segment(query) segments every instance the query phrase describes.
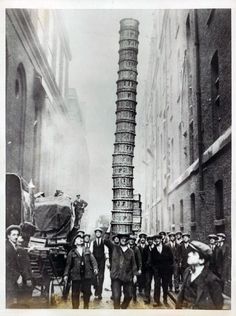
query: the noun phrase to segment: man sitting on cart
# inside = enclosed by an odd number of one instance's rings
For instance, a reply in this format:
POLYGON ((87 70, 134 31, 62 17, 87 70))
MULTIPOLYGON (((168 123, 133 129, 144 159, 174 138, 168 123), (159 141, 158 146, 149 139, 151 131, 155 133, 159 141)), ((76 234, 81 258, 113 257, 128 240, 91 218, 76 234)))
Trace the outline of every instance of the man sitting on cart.
POLYGON ((91 252, 88 247, 84 247, 84 238, 83 234, 79 233, 74 237, 74 243, 75 247, 69 252, 64 273, 64 280, 66 284, 68 282, 68 278, 72 280, 72 305, 73 309, 79 308, 80 302, 80 296, 81 290, 83 293, 84 309, 89 309, 89 304, 91 293, 91 286, 93 274, 97 275, 98 271, 97 263, 95 258, 91 252))

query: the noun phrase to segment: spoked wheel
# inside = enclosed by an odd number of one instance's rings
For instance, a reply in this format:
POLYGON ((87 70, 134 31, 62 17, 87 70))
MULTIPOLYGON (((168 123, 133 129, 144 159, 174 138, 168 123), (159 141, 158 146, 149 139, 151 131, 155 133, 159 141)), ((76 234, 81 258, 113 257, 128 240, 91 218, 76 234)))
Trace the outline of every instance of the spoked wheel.
POLYGON ((49 306, 52 305, 56 304, 55 303, 55 299, 54 286, 53 280, 51 280, 49 285, 48 300, 49 306))

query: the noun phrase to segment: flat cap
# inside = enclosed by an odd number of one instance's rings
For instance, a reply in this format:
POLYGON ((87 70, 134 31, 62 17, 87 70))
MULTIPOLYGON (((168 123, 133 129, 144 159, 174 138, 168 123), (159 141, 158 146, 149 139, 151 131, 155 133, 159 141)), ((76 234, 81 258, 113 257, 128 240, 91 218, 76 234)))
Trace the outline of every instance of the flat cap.
POLYGON ((147 234, 145 233, 140 233, 139 236, 139 238, 143 238, 141 237, 147 238, 147 234))
POLYGON ((94 229, 94 232, 99 231, 102 233, 103 231, 100 227, 96 227, 98 228, 94 229))
POLYGON ((202 242, 198 241, 191 241, 189 245, 190 245, 191 248, 197 252, 202 254, 205 258, 209 258, 212 254, 212 251, 210 247, 206 244, 202 242))
POLYGON ((147 241, 152 240, 153 240, 153 236, 147 236, 147 241))
POLYGON ((79 237, 83 239, 84 239, 84 235, 79 232, 74 236, 72 243, 73 245, 77 237, 79 237))
POLYGON ((80 234, 84 235, 85 233, 85 231, 79 229, 77 232, 79 234, 80 234))
POLYGON ((16 225, 11 225, 7 227, 6 231, 6 235, 9 235, 12 230, 18 230, 18 231, 20 235, 21 231, 20 226, 16 225))
POLYGON ((86 233, 82 236, 86 237, 87 235, 90 239, 91 235, 87 233, 86 233))
POLYGON ((163 236, 166 236, 166 232, 165 231, 161 231, 159 234, 163 236))
POLYGON ((219 237, 223 237, 222 238, 226 239, 226 235, 223 233, 217 233, 218 238, 219 237))
POLYGON ((215 234, 209 234, 208 237, 209 239, 213 239, 218 240, 218 236, 215 234))
POLYGON ((174 236, 177 235, 173 232, 171 232, 167 235, 170 236, 174 236))
POLYGON ((160 233, 155 235, 154 234, 153 239, 162 239, 163 234, 162 236, 160 233))
POLYGON ((116 233, 113 237, 112 235, 112 240, 114 240, 116 238, 120 238, 116 233))
POLYGON ((183 232, 182 237, 186 236, 190 237, 190 233, 184 233, 183 232))
POLYGON ((130 234, 129 239, 132 240, 136 241, 136 236, 135 235, 131 235, 130 234))
POLYGON ((182 232, 180 231, 175 232, 175 235, 179 235, 178 234, 182 236, 182 232))

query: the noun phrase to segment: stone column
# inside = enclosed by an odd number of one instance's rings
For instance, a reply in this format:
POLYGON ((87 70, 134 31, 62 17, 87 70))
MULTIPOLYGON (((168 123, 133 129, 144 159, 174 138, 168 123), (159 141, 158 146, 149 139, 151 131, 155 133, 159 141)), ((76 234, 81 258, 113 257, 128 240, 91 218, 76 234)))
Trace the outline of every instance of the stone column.
POLYGON ((138 40, 139 30, 138 32, 139 21, 132 19, 122 19, 120 22, 120 36, 119 63, 119 67, 117 85, 116 118, 116 127, 114 149, 112 169, 113 167, 113 204, 111 228, 113 233, 132 233, 133 213, 133 163, 135 140, 135 127, 136 105, 137 69, 138 40))

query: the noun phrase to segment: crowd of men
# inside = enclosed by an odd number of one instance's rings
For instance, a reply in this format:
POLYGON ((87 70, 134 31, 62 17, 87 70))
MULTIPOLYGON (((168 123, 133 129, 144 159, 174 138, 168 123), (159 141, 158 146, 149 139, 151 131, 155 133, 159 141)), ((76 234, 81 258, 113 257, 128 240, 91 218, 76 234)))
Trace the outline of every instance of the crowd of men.
MULTIPOLYGON (((104 233, 102 229, 96 227, 94 231, 95 237, 91 242, 91 236, 78 229, 74 235, 69 248, 63 278, 64 284, 63 299, 67 300, 70 290, 72 294, 72 308, 79 308, 81 297, 83 298, 84 308, 88 309, 93 287, 94 291, 94 299, 98 301, 102 300, 105 267, 109 268, 110 272, 113 307, 117 309, 127 309, 133 298, 134 304, 137 300, 137 292, 143 299, 146 305, 153 303, 153 307, 158 307, 163 304, 168 307, 168 292, 175 292, 177 296, 176 308, 215 309, 221 309, 223 305, 223 292, 228 270, 226 259, 229 253, 229 248, 226 242, 226 236, 222 233, 208 235, 209 243, 205 244, 199 241, 190 241, 190 234, 179 232, 166 234, 162 232, 153 236, 148 236, 144 233, 139 234, 138 239, 135 235, 121 234, 113 235, 108 231, 104 233), (150 291, 154 282, 154 292, 150 291), (161 301, 161 287, 163 296, 161 301), (121 303, 122 293, 124 298, 121 303)), ((6 288, 7 306, 11 307, 17 300, 32 296, 33 284, 27 248, 22 246, 22 242, 28 242, 29 235, 24 235, 25 227, 12 225, 6 231, 7 242, 6 249, 6 288)), ((28 233, 30 225, 28 224, 28 233)))

